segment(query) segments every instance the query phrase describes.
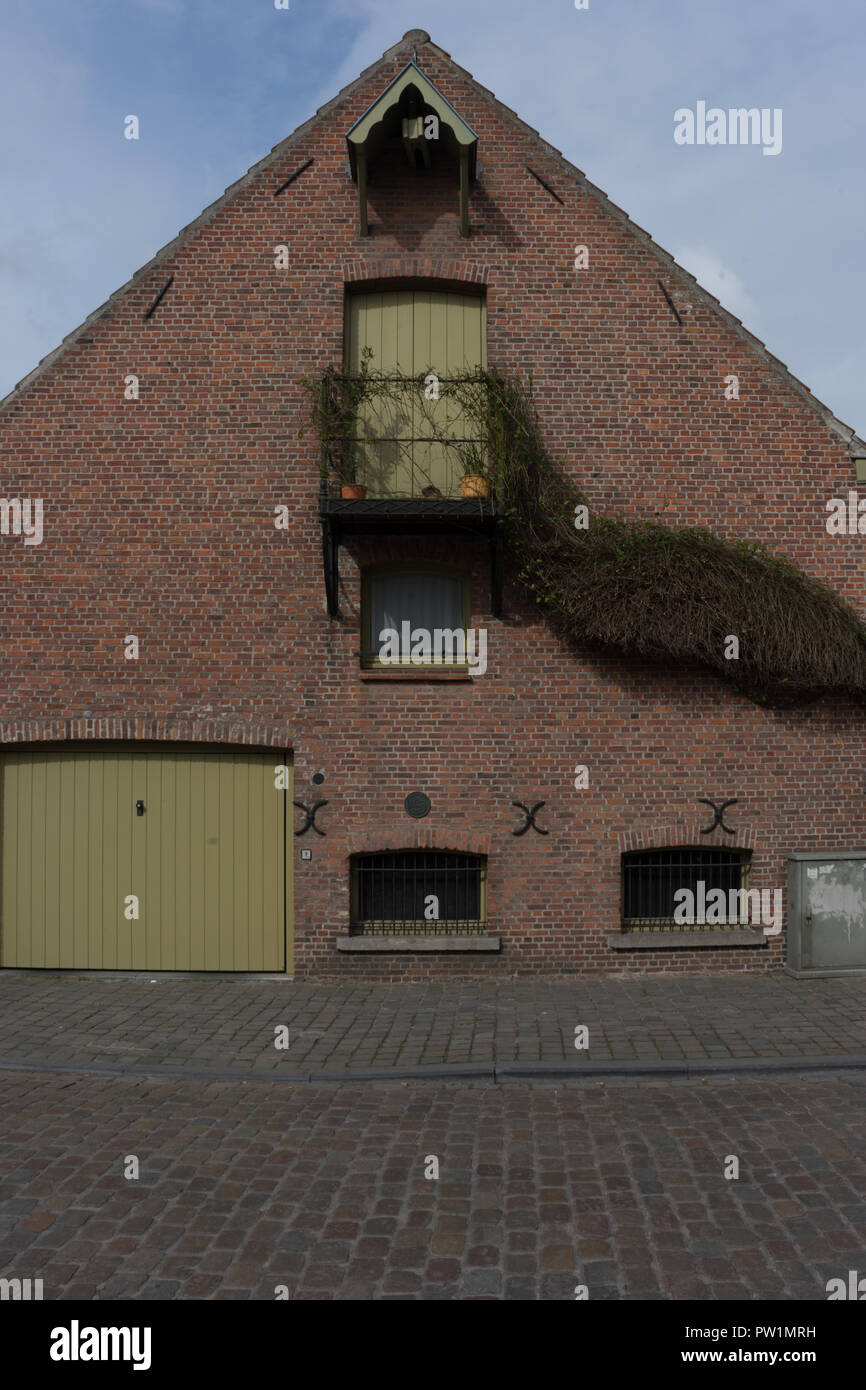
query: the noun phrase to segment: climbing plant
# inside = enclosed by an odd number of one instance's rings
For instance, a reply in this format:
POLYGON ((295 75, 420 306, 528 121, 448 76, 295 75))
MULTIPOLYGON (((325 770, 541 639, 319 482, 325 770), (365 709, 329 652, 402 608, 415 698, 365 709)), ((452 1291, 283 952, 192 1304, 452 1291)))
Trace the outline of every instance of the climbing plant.
MULTIPOLYGON (((531 383, 493 371, 470 372, 436 383, 437 395, 431 398, 430 372, 416 377, 390 376, 373 370, 367 356, 357 377, 333 368, 306 384, 314 402, 313 419, 323 447, 323 477, 345 476, 357 463, 360 402, 402 403, 423 422, 424 436, 455 452, 459 472, 484 474, 505 513, 508 542, 521 581, 565 638, 659 661, 711 668, 756 702, 773 705, 794 703, 832 692, 866 698, 866 624, 832 589, 757 542, 723 539, 704 527, 674 528, 655 521, 634 521, 593 512, 579 488, 551 458, 544 443, 531 383), (731 635, 739 640, 738 660, 728 659, 731 635), (464 422, 455 438, 454 417, 464 422)), ((375 414, 367 407, 364 428, 375 438, 375 414)))

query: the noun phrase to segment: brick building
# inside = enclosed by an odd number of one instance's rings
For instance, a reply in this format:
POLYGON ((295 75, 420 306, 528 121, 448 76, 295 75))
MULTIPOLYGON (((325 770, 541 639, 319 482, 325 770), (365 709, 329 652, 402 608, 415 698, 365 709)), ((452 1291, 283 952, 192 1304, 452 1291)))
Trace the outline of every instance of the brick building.
MULTIPOLYGON (((466 496, 410 419, 360 448, 361 464, 380 469, 363 499, 345 498, 323 466, 304 382, 373 348, 373 365, 413 373, 487 367, 532 380, 547 447, 597 510, 765 542, 865 613, 864 536, 827 534, 826 500, 856 491, 866 447, 749 333, 580 172, 418 30, 410 32, 179 234, 0 403, 2 638, 0 645, 0 965, 8 967, 287 971, 299 977, 452 978, 520 972, 699 971, 782 968, 788 933, 748 923, 676 923, 670 906, 675 887, 785 889, 794 853, 845 861, 854 909, 814 953, 803 937, 795 966, 864 967, 863 705, 836 696, 791 709, 761 709, 710 671, 572 646, 562 640, 509 564, 497 498, 466 496), (377 659, 377 628, 390 620, 486 634, 486 667, 377 659)), ((819 869, 806 859, 806 898, 819 869)))

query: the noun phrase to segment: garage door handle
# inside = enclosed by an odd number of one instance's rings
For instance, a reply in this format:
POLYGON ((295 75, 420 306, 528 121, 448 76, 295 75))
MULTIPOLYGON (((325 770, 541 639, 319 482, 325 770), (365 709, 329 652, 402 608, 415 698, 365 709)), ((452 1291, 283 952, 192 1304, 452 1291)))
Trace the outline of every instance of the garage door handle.
POLYGON ((137 816, 142 816, 145 811, 145 805, 143 800, 140 799, 136 801, 136 812, 137 816))

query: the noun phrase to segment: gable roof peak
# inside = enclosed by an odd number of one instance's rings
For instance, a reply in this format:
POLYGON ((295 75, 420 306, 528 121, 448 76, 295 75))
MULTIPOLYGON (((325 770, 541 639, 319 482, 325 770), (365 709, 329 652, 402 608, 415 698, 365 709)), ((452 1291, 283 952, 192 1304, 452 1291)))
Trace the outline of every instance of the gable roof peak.
POLYGON ((447 102, 418 66, 417 51, 408 62, 405 55, 406 44, 427 45, 448 64, 452 72, 488 101, 522 132, 536 142, 561 173, 595 201, 673 273, 714 308, 734 331, 748 342, 846 444, 850 457, 866 458, 866 441, 850 426, 843 423, 778 358, 683 267, 595 185, 553 145, 453 59, 452 55, 434 43, 426 30, 408 29, 403 37, 336 94, 229 187, 70 333, 0 400, 0 414, 13 404, 33 382, 42 377, 75 342, 131 289, 137 286, 255 179, 306 137, 325 118, 332 114, 396 60, 404 62, 403 72, 412 67, 447 102))

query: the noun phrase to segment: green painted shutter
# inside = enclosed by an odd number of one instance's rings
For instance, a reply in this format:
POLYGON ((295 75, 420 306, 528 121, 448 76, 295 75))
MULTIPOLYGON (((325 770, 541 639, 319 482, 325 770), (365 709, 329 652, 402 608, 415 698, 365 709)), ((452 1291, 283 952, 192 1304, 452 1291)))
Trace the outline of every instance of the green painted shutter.
MULTIPOLYGON (((486 368, 486 320, 484 299, 479 296, 422 289, 347 296, 346 307, 345 364, 348 372, 359 373, 364 346, 373 349, 372 369, 419 378, 433 370, 441 379, 461 372, 486 368)), ((454 450, 438 443, 423 440, 428 428, 421 411, 408 393, 397 401, 377 399, 363 403, 359 415, 359 433, 365 441, 359 452, 359 481, 366 483, 372 496, 406 495, 420 496, 424 487, 433 484, 446 496, 458 496, 460 471, 454 450)), ((453 402, 424 403, 435 415, 437 429, 444 425, 454 437, 470 431, 456 413, 453 402)))
POLYGON ((84 969, 280 971, 287 967, 291 861, 291 791, 276 790, 274 768, 285 760, 281 753, 248 750, 66 745, 14 751, 0 758, 0 966, 84 969), (130 894, 139 897, 139 919, 126 920, 123 903, 130 894), (136 815, 135 801, 144 801, 145 814, 136 815))

